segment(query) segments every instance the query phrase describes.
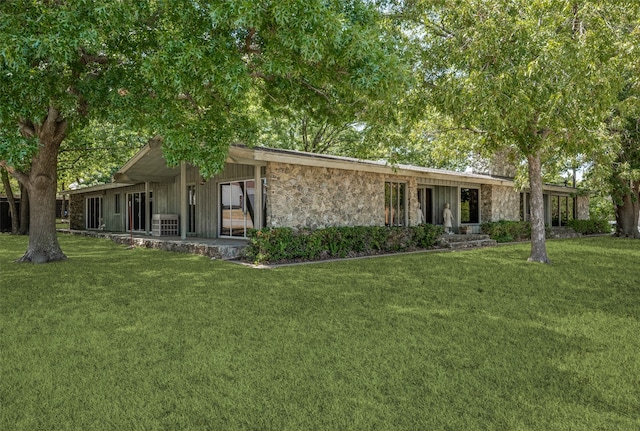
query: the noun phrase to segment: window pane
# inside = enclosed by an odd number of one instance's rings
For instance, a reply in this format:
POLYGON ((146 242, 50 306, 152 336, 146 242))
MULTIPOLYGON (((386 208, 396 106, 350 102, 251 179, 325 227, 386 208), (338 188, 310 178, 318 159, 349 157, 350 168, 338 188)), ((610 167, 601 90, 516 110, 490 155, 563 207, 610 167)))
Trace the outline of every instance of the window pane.
POLYGON ((551 211, 552 209, 552 226, 560 226, 560 200, 558 196, 552 196, 551 211))
POLYGON ((462 188, 461 191, 461 201, 460 206, 461 214, 461 223, 479 223, 479 189, 474 189, 462 188))
POLYGON ((406 190, 405 183, 385 182, 385 225, 402 226, 405 224, 405 198, 406 190))

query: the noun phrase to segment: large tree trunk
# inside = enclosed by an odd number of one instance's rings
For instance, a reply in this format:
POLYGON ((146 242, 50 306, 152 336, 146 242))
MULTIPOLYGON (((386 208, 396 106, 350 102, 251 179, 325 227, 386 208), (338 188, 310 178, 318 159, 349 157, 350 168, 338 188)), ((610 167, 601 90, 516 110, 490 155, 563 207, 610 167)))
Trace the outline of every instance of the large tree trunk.
POLYGON ((25 187, 28 191, 30 208, 29 231, 29 243, 27 251, 18 261, 25 262, 41 263, 65 260, 66 257, 59 246, 56 229, 57 158, 60 146, 66 135, 67 122, 54 107, 50 107, 47 116, 41 125, 25 121, 20 124, 22 133, 26 136, 37 137, 39 142, 39 150, 32 159, 30 173, 12 172, 25 187))
POLYGON ((0 168, 0 171, 2 179, 2 184, 3 184, 9 205, 9 209, 11 218, 11 233, 14 235, 18 233, 19 221, 17 208, 15 200, 9 179, 8 173, 5 168, 0 168))
POLYGON ((640 233, 638 224, 640 215, 640 181, 636 181, 630 183, 630 189, 623 195, 619 199, 615 199, 616 203, 615 209, 616 219, 616 231, 615 235, 621 237, 640 238, 640 233))
POLYGON ((540 154, 536 153, 537 154, 528 156, 528 166, 530 187, 531 199, 531 222, 532 226, 531 245, 531 253, 528 260, 532 262, 550 263, 546 249, 546 235, 544 219, 544 210, 543 189, 542 170, 540 154))

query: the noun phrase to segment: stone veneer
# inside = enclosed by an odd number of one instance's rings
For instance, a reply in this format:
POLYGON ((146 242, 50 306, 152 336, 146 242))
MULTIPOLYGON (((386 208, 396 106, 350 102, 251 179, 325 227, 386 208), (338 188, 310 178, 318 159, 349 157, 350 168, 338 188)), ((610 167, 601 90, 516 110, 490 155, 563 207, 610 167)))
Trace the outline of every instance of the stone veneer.
POLYGON ((588 220, 590 217, 589 203, 590 199, 588 195, 581 195, 576 197, 576 218, 579 220, 588 220))
POLYGON ((332 226, 359 225, 375 225, 384 224, 384 180, 382 176, 364 172, 278 163, 274 162, 268 165, 266 174, 267 180, 267 226, 275 227, 310 228, 320 228, 332 226))
POLYGON ((520 219, 520 193, 511 187, 494 185, 481 185, 481 222, 493 222, 503 220, 509 220, 516 221, 520 219))
POLYGON ((71 194, 69 202, 69 215, 70 229, 79 230, 85 229, 84 212, 85 205, 84 204, 84 199, 83 195, 79 194, 71 194))
MULTIPOLYGON (((272 162, 267 167, 266 173, 267 183, 267 226, 273 227, 312 228, 321 228, 333 226, 367 226, 384 225, 384 187, 386 176, 381 174, 342 169, 304 166, 272 162)), ((415 178, 405 178, 393 177, 388 180, 405 182, 407 186, 409 221, 414 220, 418 205, 415 197, 416 183, 415 178)))

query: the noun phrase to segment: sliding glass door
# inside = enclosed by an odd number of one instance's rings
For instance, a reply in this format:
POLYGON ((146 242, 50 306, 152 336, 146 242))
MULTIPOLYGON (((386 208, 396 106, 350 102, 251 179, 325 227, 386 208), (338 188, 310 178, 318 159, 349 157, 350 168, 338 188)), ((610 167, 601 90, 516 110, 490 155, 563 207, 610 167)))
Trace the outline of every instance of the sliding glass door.
MULTIPOLYGON (((146 201, 147 197, 145 192, 135 192, 127 195, 127 218, 126 223, 127 231, 146 231, 146 222, 147 216, 146 211, 146 201)), ((149 211, 152 215, 152 198, 150 193, 149 211)))
MULTIPOLYGON (((220 213, 219 236, 230 237, 246 237, 248 230, 252 229, 260 223, 254 223, 257 212, 255 207, 256 201, 256 184, 255 180, 243 180, 220 184, 220 213)), ((264 218, 266 208, 264 197, 264 187, 263 185, 262 213, 264 218)))

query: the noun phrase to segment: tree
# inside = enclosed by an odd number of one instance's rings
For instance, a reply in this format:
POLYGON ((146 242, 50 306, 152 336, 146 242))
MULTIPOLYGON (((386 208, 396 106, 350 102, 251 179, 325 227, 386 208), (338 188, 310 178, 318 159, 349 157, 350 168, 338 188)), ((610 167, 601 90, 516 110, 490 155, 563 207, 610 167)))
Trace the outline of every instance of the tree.
POLYGON ((29 246, 21 261, 45 262, 65 259, 55 233, 55 201, 58 156, 72 135, 86 127, 91 119, 132 124, 163 136, 163 150, 168 163, 190 162, 208 177, 222 169, 231 142, 254 142, 257 128, 247 109, 257 93, 261 104, 283 105, 301 108, 311 103, 334 120, 346 114, 331 107, 336 103, 364 105, 373 100, 388 98, 404 75, 387 28, 375 5, 365 0, 301 0, 282 2, 237 0, 226 2, 212 2, 195 0, 157 1, 78 0, 73 2, 8 0, 0 3, 0 133, 8 139, 0 144, 0 163, 28 189, 32 211, 29 246))
POLYGON ((431 102, 442 112, 450 115, 457 126, 481 137, 481 145, 474 149, 481 154, 511 153, 517 163, 526 162, 531 196, 532 235, 530 261, 549 263, 545 241, 542 180, 545 163, 554 163, 557 155, 568 156, 587 152, 600 145, 597 133, 607 115, 622 82, 614 71, 619 62, 619 47, 617 29, 614 23, 627 11, 622 4, 599 1, 517 1, 496 0, 488 1, 423 2, 419 31, 424 35, 420 40, 423 47, 423 67, 426 91, 431 95, 431 102))
POLYGON ((58 179, 61 190, 73 185, 83 187, 109 182, 115 172, 131 158, 139 150, 143 147, 147 140, 148 133, 143 133, 139 130, 133 130, 127 127, 106 122, 99 122, 94 120, 77 133, 69 137, 59 154, 58 167, 58 179))
POLYGON ((605 147, 593 154, 594 161, 590 166, 588 172, 588 182, 593 189, 600 190, 600 194, 606 196, 613 205, 616 222, 616 235, 625 237, 640 238, 638 223, 640 215, 640 106, 637 102, 637 94, 629 85, 621 95, 621 99, 608 123, 611 138, 605 147))
POLYGON ((3 187, 6 195, 9 206, 9 211, 11 218, 12 227, 11 228, 11 233, 15 235, 18 233, 19 227, 19 218, 18 213, 17 206, 14 195, 13 190, 8 173, 5 169, 0 168, 0 174, 2 182, 3 187))

